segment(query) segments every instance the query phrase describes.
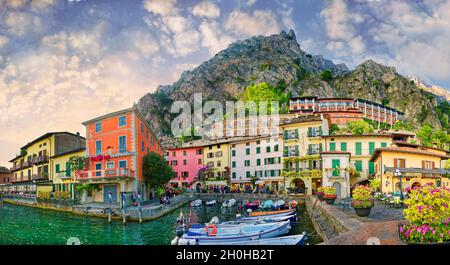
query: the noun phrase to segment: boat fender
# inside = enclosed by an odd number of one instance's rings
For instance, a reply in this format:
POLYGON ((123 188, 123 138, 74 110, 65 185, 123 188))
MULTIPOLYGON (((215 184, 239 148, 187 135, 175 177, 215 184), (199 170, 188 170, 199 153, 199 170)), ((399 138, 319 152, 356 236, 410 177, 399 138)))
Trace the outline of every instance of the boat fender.
POLYGON ((217 229, 216 225, 212 224, 207 226, 206 225, 205 230, 208 236, 216 236, 217 234, 217 229))

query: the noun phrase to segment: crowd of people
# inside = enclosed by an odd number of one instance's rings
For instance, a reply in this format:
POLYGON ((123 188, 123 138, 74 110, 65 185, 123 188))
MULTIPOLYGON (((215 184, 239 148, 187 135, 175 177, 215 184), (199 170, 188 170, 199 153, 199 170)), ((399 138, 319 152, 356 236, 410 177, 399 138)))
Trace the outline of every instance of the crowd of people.
POLYGON ((231 187, 227 185, 210 185, 205 188, 200 187, 202 186, 197 186, 196 188, 196 192, 199 193, 219 193, 223 194, 230 193, 238 193, 259 194, 263 193, 266 194, 273 194, 276 190, 277 189, 270 186, 264 185, 255 185, 255 188, 250 185, 241 186, 237 186, 231 187))

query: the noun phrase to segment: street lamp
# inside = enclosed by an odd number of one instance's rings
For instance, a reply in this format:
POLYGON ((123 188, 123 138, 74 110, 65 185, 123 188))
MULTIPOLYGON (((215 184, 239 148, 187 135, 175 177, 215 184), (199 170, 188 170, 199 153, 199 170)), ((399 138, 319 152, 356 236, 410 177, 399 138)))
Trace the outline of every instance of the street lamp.
POLYGON ((394 175, 395 177, 399 177, 400 181, 400 199, 403 200, 402 184, 402 177, 401 173, 399 169, 396 169, 394 175))

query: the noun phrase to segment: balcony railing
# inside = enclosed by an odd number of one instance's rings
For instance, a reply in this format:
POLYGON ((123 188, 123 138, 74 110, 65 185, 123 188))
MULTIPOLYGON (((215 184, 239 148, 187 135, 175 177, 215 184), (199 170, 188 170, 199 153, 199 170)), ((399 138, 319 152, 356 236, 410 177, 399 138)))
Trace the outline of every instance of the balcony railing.
POLYGON ((49 178, 48 173, 38 173, 36 174, 32 174, 32 178, 33 180, 42 179, 46 179, 48 180, 49 178))
POLYGON ((319 149, 308 149, 307 154, 309 155, 313 155, 318 154, 322 151, 319 149))
POLYGON ((290 151, 285 151, 283 155, 285 157, 294 157, 299 155, 299 151, 297 150, 288 150, 290 151))
POLYGON ((77 180, 81 181, 98 180, 108 179, 129 178, 134 179, 134 170, 133 170, 126 168, 111 168, 113 169, 97 170, 92 170, 80 171, 75 174, 77 180))
POLYGON ((297 139, 299 138, 299 134, 297 133, 287 133, 289 134, 284 134, 283 137, 284 140, 292 140, 297 139))
POLYGON ((71 176, 67 176, 66 172, 64 171, 60 172, 59 172, 56 174, 57 178, 63 179, 67 179, 71 178, 71 176))
POLYGON ((47 163, 49 160, 49 156, 45 155, 41 155, 43 156, 37 156, 32 158, 29 162, 31 162, 33 164, 47 163))

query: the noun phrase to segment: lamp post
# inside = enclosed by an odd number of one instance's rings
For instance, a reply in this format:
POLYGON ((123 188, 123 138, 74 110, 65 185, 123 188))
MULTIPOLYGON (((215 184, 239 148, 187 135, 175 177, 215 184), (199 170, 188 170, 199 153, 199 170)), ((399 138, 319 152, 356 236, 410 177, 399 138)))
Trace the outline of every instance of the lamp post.
POLYGON ((400 170, 397 168, 395 171, 394 175, 395 177, 399 177, 400 181, 400 199, 403 200, 402 184, 402 176, 400 170))

